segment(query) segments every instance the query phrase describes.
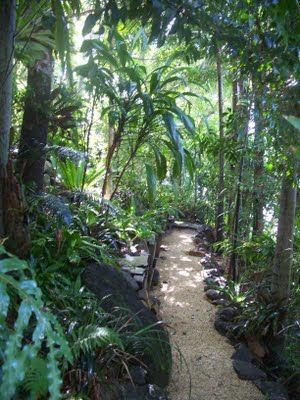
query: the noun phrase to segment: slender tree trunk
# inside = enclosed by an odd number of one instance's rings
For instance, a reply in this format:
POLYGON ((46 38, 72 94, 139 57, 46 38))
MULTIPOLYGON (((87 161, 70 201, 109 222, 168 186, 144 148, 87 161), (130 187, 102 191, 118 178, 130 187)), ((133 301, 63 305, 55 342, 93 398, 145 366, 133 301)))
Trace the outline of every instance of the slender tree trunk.
POLYGON ((219 122, 219 137, 220 141, 219 160, 219 175, 218 194, 216 216, 216 241, 223 241, 224 219, 224 153, 223 149, 224 133, 224 120, 223 116, 224 112, 223 107, 223 78, 222 74, 221 53, 220 49, 218 49, 217 54, 217 70, 218 92, 218 100, 219 122))
POLYGON ((291 176, 287 176, 285 175, 282 183, 280 203, 280 212, 278 225, 277 238, 273 268, 271 291, 274 301, 282 301, 287 302, 290 294, 290 280, 292 260, 293 250, 293 242, 294 224, 296 204, 296 198, 297 188, 291 176))
MULTIPOLYGON (((126 117, 122 117, 120 121, 119 122, 117 129, 113 131, 109 131, 108 146, 107 154, 105 163, 106 171, 104 178, 102 189, 102 196, 103 200, 105 198, 110 199, 111 197, 112 196, 108 197, 106 192, 109 179, 110 179, 111 167, 112 162, 116 152, 117 152, 120 145, 123 132, 125 124, 126 124, 126 117)), ((109 126, 112 127, 112 124, 110 120, 109 122, 109 126)))
POLYGON ((85 150, 85 161, 84 170, 81 187, 81 193, 83 192, 86 181, 88 164, 89 162, 90 140, 91 136, 91 131, 93 126, 96 102, 96 93, 94 93, 93 96, 92 106, 90 114, 90 119, 87 126, 85 134, 85 139, 86 143, 85 150))
MULTIPOLYGON (((243 182, 244 168, 245 158, 242 153, 240 160, 238 168, 238 180, 237 184, 235 204, 234 208, 233 225, 233 230, 231 240, 232 248, 232 252, 230 257, 229 266, 230 274, 233 281, 237 281, 239 277, 238 264, 237 249, 241 231, 240 224, 242 208, 242 186, 243 182)), ((248 139, 249 108, 244 108, 241 112, 241 133, 239 138, 242 149, 246 147, 248 139)), ((242 79, 239 86, 240 93, 244 94, 244 85, 242 79)))
MULTIPOLYGON (((239 81, 235 80, 232 83, 232 114, 233 118, 232 127, 232 140, 236 142, 237 140, 237 120, 236 122, 237 116, 238 91, 238 82, 239 81)), ((230 233, 232 233, 234 228, 233 226, 234 216, 234 212, 232 211, 234 207, 235 195, 234 190, 232 190, 228 192, 228 228, 230 233)), ((235 165, 231 163, 230 166, 230 176, 232 180, 235 175, 235 165)))
MULTIPOLYGON (((113 191, 112 182, 112 173, 111 162, 107 162, 106 165, 107 170, 106 175, 105 184, 103 187, 103 198, 107 200, 111 199, 112 189, 113 191)), ((108 149, 111 149, 113 145, 114 141, 115 132, 114 127, 110 125, 108 129, 108 149)))
POLYGON ((53 62, 50 50, 44 54, 44 59, 35 62, 34 66, 28 69, 27 91, 21 132, 19 152, 19 172, 25 184, 33 183, 38 193, 43 189, 43 181, 44 167, 46 156, 45 151, 45 147, 47 143, 48 134, 49 108, 53 67, 53 62))
POLYGON ((255 102, 254 103, 254 120, 255 126, 254 149, 255 152, 254 157, 253 184, 253 217, 252 236, 259 235, 263 232, 264 226, 263 208, 264 208, 263 180, 264 170, 264 151, 262 133, 261 134, 262 126, 262 121, 261 117, 262 109, 260 95, 254 87, 255 102))
POLYGON ((4 180, 5 172, 8 160, 9 140, 9 135, 11 123, 12 84, 13 75, 12 74, 13 65, 14 45, 15 19, 15 0, 1 0, 0 3, 0 237, 4 236, 4 180))

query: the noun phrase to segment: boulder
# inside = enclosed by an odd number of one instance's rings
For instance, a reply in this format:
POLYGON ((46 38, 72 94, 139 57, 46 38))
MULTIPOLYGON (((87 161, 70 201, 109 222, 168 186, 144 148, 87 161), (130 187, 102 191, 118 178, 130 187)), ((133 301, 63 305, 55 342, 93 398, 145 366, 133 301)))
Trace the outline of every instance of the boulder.
POLYGON ((199 239, 207 242, 210 244, 214 242, 215 242, 215 232, 213 228, 207 225, 202 224, 204 225, 199 225, 197 229, 197 233, 195 237, 199 240, 199 239))
POLYGON ((210 289, 206 291, 206 296, 207 296, 209 300, 216 300, 222 298, 222 293, 219 291, 214 289, 210 289))
POLYGON ((226 321, 228 322, 233 320, 238 314, 238 309, 235 307, 225 307, 217 312, 217 314, 218 318, 224 321, 226 321))
POLYGON ((142 290, 141 288, 138 292, 138 296, 140 299, 145 301, 146 303, 148 300, 148 293, 146 289, 144 287, 142 290))
POLYGON ((231 359, 236 360, 247 362, 252 362, 254 359, 253 355, 248 348, 245 343, 239 343, 235 348, 235 350, 231 357, 231 359))
POLYGON ((132 289, 132 290, 137 291, 139 290, 139 286, 138 284, 132 276, 128 272, 124 271, 121 270, 121 272, 123 276, 126 280, 132 289))
POLYGON ((206 269, 213 269, 218 268, 218 264, 215 260, 211 259, 209 260, 205 260, 202 264, 204 268, 204 269, 208 270, 206 269))
POLYGON ((219 299, 212 301, 212 304, 218 306, 227 306, 231 303, 228 300, 224 299, 219 299))
POLYGON ((151 288, 159 285, 160 279, 160 275, 159 270, 155 268, 153 271, 151 284, 151 288))
POLYGON ((122 391, 122 396, 120 400, 167 400, 167 398, 165 394, 158 386, 150 384, 149 385, 139 386, 134 386, 131 384, 127 384, 123 386, 122 391))
POLYGON ((106 264, 94 263, 86 267, 82 274, 82 281, 85 286, 94 293, 101 302, 101 307, 108 312, 113 312, 119 314, 132 315, 132 323, 128 326, 128 330, 136 331, 151 326, 150 330, 145 330, 145 338, 141 352, 138 358, 147 366, 149 374, 149 381, 154 383, 161 387, 165 387, 169 380, 172 360, 171 351, 168 334, 156 317, 142 302, 139 298, 137 292, 133 291, 130 285, 119 270, 106 264), (128 309, 128 312, 123 311, 128 309))
POLYGON ((214 277, 220 277, 221 275, 220 271, 216 268, 210 268, 206 269, 205 267, 205 271, 207 275, 207 276, 214 277))
POLYGON ((147 371, 143 368, 140 366, 134 365, 129 368, 129 373, 130 377, 129 377, 135 385, 139 385, 140 386, 146 385, 147 382, 146 381, 147 371))
POLYGON ((210 276, 206 278, 205 277, 204 282, 209 286, 220 286, 219 279, 216 277, 210 277, 210 276))
POLYGON ((285 388, 281 383, 273 381, 255 380, 254 383, 262 393, 268 396, 268 399, 273 400, 288 400, 289 398, 288 394, 285 388))
POLYGON ((215 320, 214 325, 215 329, 223 336, 230 337, 231 335, 231 331, 232 329, 235 325, 230 322, 227 322, 220 319, 216 319, 218 320, 215 320))
POLYGON ((266 373, 259 368, 253 364, 249 362, 234 359, 232 363, 235 370, 240 379, 245 380, 265 380, 268 378, 267 377, 266 373))

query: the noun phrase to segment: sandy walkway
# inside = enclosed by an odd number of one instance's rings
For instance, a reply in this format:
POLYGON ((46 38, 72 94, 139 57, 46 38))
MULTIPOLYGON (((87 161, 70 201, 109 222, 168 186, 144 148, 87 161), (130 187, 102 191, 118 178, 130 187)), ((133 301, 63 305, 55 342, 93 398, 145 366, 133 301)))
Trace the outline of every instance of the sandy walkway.
POLYGON ((193 248, 192 238, 195 232, 191 230, 174 230, 165 237, 164 242, 167 251, 162 251, 157 266, 160 270, 162 286, 157 294, 161 301, 161 317, 170 327, 171 339, 174 346, 178 347, 186 361, 187 366, 183 364, 178 351, 174 351, 174 363, 172 380, 169 386, 169 400, 189 400, 190 381, 191 379, 191 400, 262 400, 263 396, 254 385, 249 382, 239 380, 232 367, 230 358, 234 348, 221 336, 213 329, 213 315, 216 309, 204 297, 202 278, 202 269, 198 258, 189 256, 185 252, 193 248))

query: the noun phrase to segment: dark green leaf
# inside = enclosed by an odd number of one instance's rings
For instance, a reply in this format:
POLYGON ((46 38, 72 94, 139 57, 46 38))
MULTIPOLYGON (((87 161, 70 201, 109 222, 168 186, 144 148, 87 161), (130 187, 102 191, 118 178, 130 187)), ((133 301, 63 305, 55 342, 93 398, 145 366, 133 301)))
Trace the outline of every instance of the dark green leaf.
POLYGON ((156 185, 157 185, 155 172, 154 171, 151 165, 147 164, 146 165, 147 182, 148 194, 150 203, 151 202, 153 202, 155 198, 156 190, 156 185))
POLYGON ((97 22, 98 20, 98 16, 94 14, 89 14, 86 19, 84 25, 82 32, 83 37, 84 36, 91 32, 91 31, 97 22))

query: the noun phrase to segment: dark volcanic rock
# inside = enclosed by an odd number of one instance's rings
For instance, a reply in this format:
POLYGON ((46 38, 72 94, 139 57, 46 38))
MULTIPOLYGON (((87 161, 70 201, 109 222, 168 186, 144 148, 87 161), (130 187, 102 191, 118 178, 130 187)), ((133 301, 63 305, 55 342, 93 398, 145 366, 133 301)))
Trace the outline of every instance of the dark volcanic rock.
POLYGON ((215 237, 214 230, 212 227, 202 224, 204 225, 199 225, 197 228, 197 232, 196 237, 195 235, 196 240, 204 241, 210 244, 214 242, 215 242, 215 237))
POLYGON ((143 368, 140 366, 133 366, 129 368, 129 373, 132 380, 135 385, 141 385, 139 386, 146 385, 147 382, 146 381, 147 371, 143 368))
POLYGON ((150 385, 152 384, 148 385, 148 389, 147 400, 167 400, 166 394, 165 394, 163 390, 156 385, 150 385))
POLYGON ((209 269, 218 269, 218 264, 215 260, 211 259, 209 260, 207 260, 202 263, 203 266, 205 270, 209 269))
POLYGON ((238 311, 236 307, 225 307, 217 312, 217 314, 218 318, 224 321, 228 321, 227 322, 231 321, 238 315, 238 311))
POLYGON ((268 379, 266 373, 259 368, 257 367, 253 364, 249 362, 237 360, 233 360, 232 364, 236 372, 240 379, 245 380, 264 380, 268 379))
POLYGON ((208 277, 204 279, 204 281, 207 285, 212 286, 220 286, 220 283, 218 278, 216 277, 208 277))
POLYGON ((147 386, 133 386, 132 384, 128 383, 128 384, 123 386, 122 391, 122 395, 121 399, 124 400, 142 400, 146 399, 147 393, 147 386))
POLYGON ((211 277, 220 277, 221 275, 220 271, 216 268, 210 268, 206 269, 205 267, 205 270, 206 274, 210 276, 211 277))
POLYGON ((144 287, 142 290, 141 288, 138 292, 138 297, 142 300, 146 301, 147 303, 148 297, 148 293, 146 289, 144 287))
POLYGON ((153 271, 152 279, 151 283, 151 287, 154 287, 159 285, 160 278, 160 274, 158 269, 155 268, 153 271))
POLYGON ((129 284, 131 286, 132 290, 137 291, 139 290, 139 286, 137 282, 131 277, 130 273, 120 270, 122 271, 120 271, 126 280, 129 284))
POLYGON ((207 296, 209 300, 216 300, 222 298, 222 293, 220 291, 213 289, 208 289, 206 292, 206 296, 207 296))
POLYGON ((133 323, 127 328, 135 331, 150 326, 154 326, 145 333, 145 344, 142 353, 139 357, 143 363, 147 366, 149 374, 149 381, 154 383, 162 387, 166 386, 170 377, 171 353, 168 334, 161 324, 155 325, 158 321, 156 317, 142 302, 138 297, 137 293, 133 291, 131 287, 120 271, 113 267, 103 264, 98 264, 94 263, 86 267, 82 274, 82 280, 86 287, 92 291, 101 301, 101 306, 105 311, 123 314, 123 309, 127 310, 133 317, 133 323))
POLYGON ((218 306, 216 305, 224 306, 228 306, 230 304, 228 300, 224 299, 219 299, 212 301, 212 304, 218 306))
POLYGON ((236 347, 236 349, 232 355, 230 359, 237 360, 251 363, 254 359, 254 357, 246 345, 247 344, 241 343, 239 343, 236 347))
POLYGON ((167 400, 167 398, 165 394, 158 386, 149 384, 150 385, 140 386, 133 386, 132 384, 128 384, 123 386, 122 393, 123 391, 122 396, 120 400, 167 400))
POLYGON ((215 320, 214 325, 215 328, 221 335, 226 336, 230 336, 231 330, 234 326, 235 325, 230 322, 227 322, 220 319, 216 319, 218 320, 215 320))
POLYGON ((255 380, 254 383, 262 393, 268 395, 268 399, 273 400, 288 400, 289 398, 288 394, 285 388, 281 383, 272 381, 255 380))

